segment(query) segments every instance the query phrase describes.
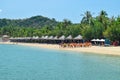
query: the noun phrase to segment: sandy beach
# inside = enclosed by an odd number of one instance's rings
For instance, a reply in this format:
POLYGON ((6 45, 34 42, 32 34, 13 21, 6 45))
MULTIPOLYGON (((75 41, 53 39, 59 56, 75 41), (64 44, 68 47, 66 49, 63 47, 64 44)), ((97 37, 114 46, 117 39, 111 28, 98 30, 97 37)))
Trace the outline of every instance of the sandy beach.
POLYGON ((49 44, 45 44, 31 43, 20 43, 6 42, 0 42, 0 44, 11 44, 20 45, 27 46, 38 47, 52 49, 62 50, 73 51, 78 52, 89 53, 102 54, 115 55, 120 55, 120 47, 115 47, 109 46, 111 47, 98 46, 86 47, 72 48, 66 48, 68 47, 64 48, 60 47, 59 45, 49 44))

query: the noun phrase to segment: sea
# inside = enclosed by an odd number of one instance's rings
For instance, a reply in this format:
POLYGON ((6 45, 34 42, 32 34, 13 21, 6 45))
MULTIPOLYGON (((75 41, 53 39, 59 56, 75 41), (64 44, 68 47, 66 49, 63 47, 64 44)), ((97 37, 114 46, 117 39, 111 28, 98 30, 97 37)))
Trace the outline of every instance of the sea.
POLYGON ((87 53, 83 53, 67 51, 56 50, 43 48, 32 47, 16 45, 10 45, 0 44, 0 80, 120 80, 120 56, 103 55, 97 54, 87 53))

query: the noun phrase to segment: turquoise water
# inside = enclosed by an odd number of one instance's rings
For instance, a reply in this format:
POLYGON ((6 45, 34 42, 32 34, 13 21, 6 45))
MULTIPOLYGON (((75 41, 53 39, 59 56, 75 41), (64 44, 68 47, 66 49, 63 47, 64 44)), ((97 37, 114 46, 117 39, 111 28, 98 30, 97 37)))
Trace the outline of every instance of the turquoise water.
POLYGON ((0 80, 120 80, 120 57, 116 56, 101 55, 91 54, 84 54, 80 53, 78 54, 74 54, 74 52, 63 51, 55 50, 43 49, 31 47, 14 45, 0 45, 0 80))

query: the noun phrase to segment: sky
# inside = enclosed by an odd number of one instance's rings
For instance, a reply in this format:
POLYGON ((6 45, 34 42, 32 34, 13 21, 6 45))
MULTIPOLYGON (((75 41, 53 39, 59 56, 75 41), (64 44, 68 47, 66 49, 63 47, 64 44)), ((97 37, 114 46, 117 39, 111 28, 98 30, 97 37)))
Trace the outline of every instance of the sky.
POLYGON ((83 16, 80 14, 84 14, 86 11, 90 11, 93 16, 95 16, 99 15, 100 11, 103 10, 107 12, 109 17, 115 16, 116 18, 119 14, 120 16, 120 7, 119 9, 120 0, 0 0, 0 18, 18 19, 28 18, 33 16, 40 15, 50 18, 54 18, 58 21, 63 21, 63 19, 67 19, 73 22, 74 23, 79 23, 83 16))

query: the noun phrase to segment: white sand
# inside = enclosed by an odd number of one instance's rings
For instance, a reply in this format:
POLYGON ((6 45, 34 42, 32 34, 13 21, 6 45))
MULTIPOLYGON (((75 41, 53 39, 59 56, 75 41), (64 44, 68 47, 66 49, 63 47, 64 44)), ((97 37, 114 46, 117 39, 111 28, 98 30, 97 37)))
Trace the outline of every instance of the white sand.
POLYGON ((4 42, 0 43, 1 44, 14 44, 28 46, 38 47, 45 48, 54 49, 61 50, 65 50, 78 52, 91 53, 102 54, 115 55, 120 55, 120 47, 108 47, 98 46, 86 47, 72 48, 63 48, 58 45, 50 44, 45 44, 31 43, 18 43, 6 42, 2 43, 4 42))

